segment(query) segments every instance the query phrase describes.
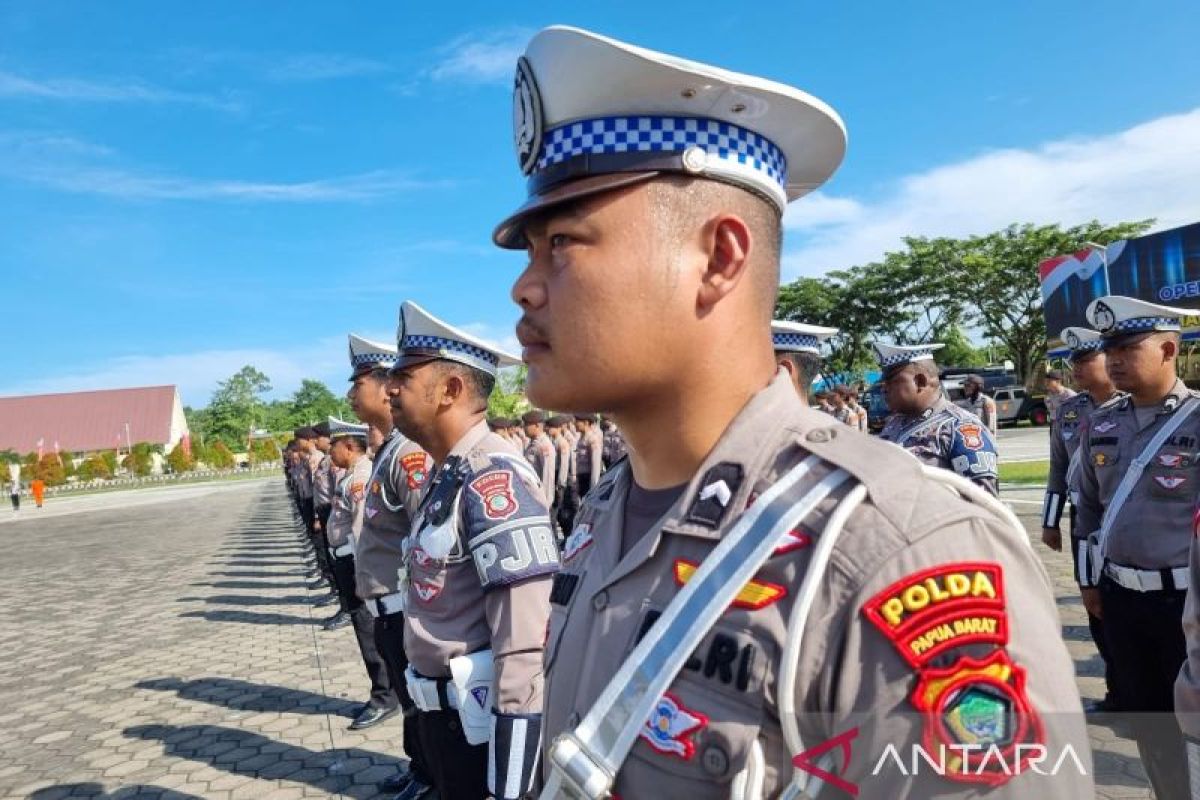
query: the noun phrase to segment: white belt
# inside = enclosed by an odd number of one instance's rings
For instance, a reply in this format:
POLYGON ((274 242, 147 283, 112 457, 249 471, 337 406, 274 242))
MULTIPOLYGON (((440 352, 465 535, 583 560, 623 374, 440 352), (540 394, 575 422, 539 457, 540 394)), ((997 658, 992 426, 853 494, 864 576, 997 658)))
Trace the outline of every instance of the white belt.
POLYGON ((418 676, 410 667, 405 673, 407 689, 414 703, 419 710, 425 712, 431 712, 457 709, 457 699, 451 678, 433 679, 418 676))
POLYGON ((354 548, 352 543, 347 543, 337 547, 330 547, 329 552, 335 557, 339 557, 354 556, 354 548))
POLYGON ((1167 570, 1145 570, 1121 566, 1110 562, 1104 565, 1104 573, 1117 584, 1129 590, 1141 592, 1160 591, 1164 589, 1163 572, 1169 572, 1176 590, 1187 590, 1189 583, 1189 571, 1187 567, 1178 567, 1167 570))
POLYGON ((365 604, 368 609, 370 614, 376 618, 404 611, 404 592, 397 592, 377 598, 371 598, 365 601, 365 604))

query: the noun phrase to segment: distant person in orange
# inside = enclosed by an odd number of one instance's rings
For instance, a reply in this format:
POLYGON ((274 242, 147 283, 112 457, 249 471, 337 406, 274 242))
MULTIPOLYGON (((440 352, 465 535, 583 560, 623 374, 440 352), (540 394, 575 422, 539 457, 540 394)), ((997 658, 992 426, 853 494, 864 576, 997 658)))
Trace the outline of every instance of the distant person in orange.
POLYGON ((45 484, 43 480, 39 478, 35 478, 31 483, 30 487, 35 503, 38 508, 42 508, 44 499, 45 488, 45 484))

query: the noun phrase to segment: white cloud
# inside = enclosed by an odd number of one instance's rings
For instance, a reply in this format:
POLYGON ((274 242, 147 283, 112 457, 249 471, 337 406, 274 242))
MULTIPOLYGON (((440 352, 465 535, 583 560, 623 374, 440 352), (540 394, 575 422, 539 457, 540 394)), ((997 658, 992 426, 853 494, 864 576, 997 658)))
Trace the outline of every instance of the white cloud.
POLYGON ((517 59, 522 53, 531 33, 527 28, 507 28, 485 33, 474 33, 461 36, 439 49, 441 60, 428 71, 433 80, 448 81, 461 81, 471 83, 488 83, 508 81, 512 79, 517 59))
POLYGON ((240 104, 228 97, 222 98, 210 95, 172 90, 137 81, 102 81, 73 78, 48 78, 38 79, 26 77, 7 71, 0 71, 0 97, 102 103, 142 103, 157 104, 170 103, 194 105, 227 111, 240 110, 240 104))
POLYGON ((115 154, 111 150, 67 136, 0 131, 0 175, 72 193, 98 195, 128 199, 173 200, 225 200, 255 202, 333 202, 366 201, 415 191, 450 187, 455 182, 448 180, 422 180, 400 170, 378 170, 352 175, 301 181, 256 181, 240 179, 198 179, 101 164, 115 154))
POLYGON ((203 351, 191 353, 122 356, 103 362, 93 369, 64 371, 41 378, 0 386, 0 396, 172 384, 177 386, 185 404, 199 407, 207 404, 219 381, 227 379, 245 365, 251 365, 268 375, 272 384, 271 397, 285 397, 291 394, 305 378, 321 380, 337 392, 346 372, 345 337, 322 338, 306 347, 289 350, 254 348, 203 351))
POLYGON ((1109 223, 1154 217, 1160 230, 1200 219, 1200 161, 1196 143, 1200 141, 1200 108, 1186 113, 1161 117, 1110 135, 1054 141, 1035 148, 998 150, 899 179, 878 198, 831 197, 822 193, 800 200, 784 220, 791 231, 801 234, 790 240, 784 255, 784 278, 813 275, 879 259, 885 251, 899 249, 904 236, 962 236, 990 232, 1014 223, 1058 223, 1073 225, 1096 219, 1109 223))

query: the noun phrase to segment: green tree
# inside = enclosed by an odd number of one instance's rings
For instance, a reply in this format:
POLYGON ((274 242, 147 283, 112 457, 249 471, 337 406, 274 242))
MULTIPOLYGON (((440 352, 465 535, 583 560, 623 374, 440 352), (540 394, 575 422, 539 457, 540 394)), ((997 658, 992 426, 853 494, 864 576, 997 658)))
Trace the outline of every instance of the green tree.
POLYGON ((527 378, 527 368, 523 365, 510 369, 501 370, 488 401, 488 417, 514 417, 532 407, 525 395, 525 389, 527 378))
POLYGON ((41 478, 49 487, 64 484, 66 477, 65 471, 57 456, 53 453, 46 453, 33 467, 27 477, 31 480, 41 478))
POLYGON ((182 445, 178 445, 166 457, 166 462, 172 473, 181 474, 190 471, 194 468, 194 463, 193 459, 182 445))
POLYGON ((215 469, 227 469, 232 468, 235 464, 235 459, 233 453, 227 445, 222 441, 216 441, 208 450, 206 462, 209 466, 215 469))
MULTIPOLYGON (((78 468, 77 473, 82 480, 89 481, 99 479, 110 479, 113 475, 113 470, 106 459, 100 453, 93 453, 85 458, 78 468)), ((111 451, 107 451, 111 455, 111 451)))
POLYGON ((248 364, 228 379, 219 383, 207 408, 200 414, 193 414, 197 429, 207 440, 219 440, 229 446, 240 450, 245 447, 248 432, 260 424, 264 405, 261 396, 271 388, 269 377, 248 364))
POLYGON ((311 424, 324 421, 331 415, 350 421, 356 419, 345 398, 339 398, 324 384, 316 380, 304 379, 290 401, 292 415, 298 425, 311 424))
POLYGON ((274 439, 260 439, 253 442, 249 451, 248 456, 251 464, 258 464, 274 462, 279 460, 281 456, 280 449, 274 439))
POLYGON ((11 449, 0 450, 0 464, 9 464, 14 463, 18 464, 22 463, 22 459, 20 455, 11 449))
POLYGON ((152 473, 153 467, 153 454, 162 448, 148 443, 142 442, 133 445, 131 451, 122 460, 122 466, 132 474, 139 476, 146 476, 152 473))

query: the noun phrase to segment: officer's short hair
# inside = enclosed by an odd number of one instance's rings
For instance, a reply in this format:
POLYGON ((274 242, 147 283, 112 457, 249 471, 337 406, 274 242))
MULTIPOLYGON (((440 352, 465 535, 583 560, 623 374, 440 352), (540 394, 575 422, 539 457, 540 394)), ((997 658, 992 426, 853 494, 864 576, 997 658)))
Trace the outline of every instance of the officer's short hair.
MULTIPOLYGON (((817 354, 806 352, 786 352, 778 354, 781 358, 786 359, 797 370, 798 382, 801 386, 810 386, 820 373, 822 368, 821 358, 817 354)), ((819 399, 825 396, 825 392, 818 392, 814 397, 819 399)))
POLYGON ((312 440, 318 438, 317 434, 314 428, 309 426, 295 428, 294 434, 295 440, 312 440))
POLYGON ((468 393, 485 408, 495 385, 495 376, 461 363, 447 360, 439 360, 433 362, 441 377, 453 375, 459 378, 463 383, 468 393))
POLYGON ((521 419, 524 424, 527 425, 543 424, 545 421, 545 417, 544 413, 535 409, 526 412, 522 415, 521 419))
POLYGON ((591 414, 575 414, 573 418, 577 421, 583 421, 591 423, 595 423, 596 419, 595 415, 591 414))
POLYGON ((1063 380, 1063 375, 1061 371, 1057 370, 1049 370, 1045 376, 1046 380, 1050 380, 1062 382, 1063 380))
POLYGON ((330 427, 328 421, 323 421, 312 427, 318 437, 326 437, 330 436, 330 427))

